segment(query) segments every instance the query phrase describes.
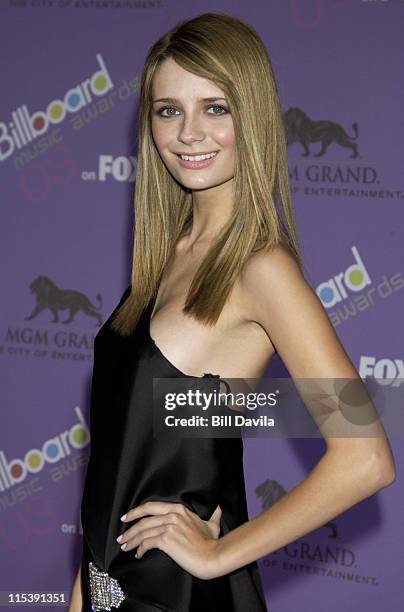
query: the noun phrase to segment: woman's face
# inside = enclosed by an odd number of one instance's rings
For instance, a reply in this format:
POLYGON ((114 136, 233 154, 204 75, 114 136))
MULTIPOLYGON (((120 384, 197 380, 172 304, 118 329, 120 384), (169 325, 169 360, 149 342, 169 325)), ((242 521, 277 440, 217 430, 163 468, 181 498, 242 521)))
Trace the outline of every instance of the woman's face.
POLYGON ((181 68, 173 59, 169 58, 161 64, 153 79, 151 122, 153 139, 161 157, 171 174, 184 186, 192 190, 199 190, 212 188, 231 180, 234 175, 235 147, 235 136, 232 118, 223 91, 211 82, 181 68), (191 156, 215 153, 211 159, 199 160, 182 160, 180 154, 191 156))

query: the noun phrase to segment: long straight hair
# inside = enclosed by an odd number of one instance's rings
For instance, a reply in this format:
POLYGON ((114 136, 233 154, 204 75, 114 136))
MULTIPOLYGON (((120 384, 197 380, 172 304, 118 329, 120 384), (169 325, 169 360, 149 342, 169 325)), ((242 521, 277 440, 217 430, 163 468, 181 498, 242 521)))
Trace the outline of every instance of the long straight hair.
POLYGON ((234 177, 234 198, 232 214, 218 236, 212 243, 194 276, 182 311, 207 325, 215 324, 244 264, 252 252, 282 244, 288 249, 302 270, 303 266, 298 241, 288 174, 286 139, 277 85, 269 55, 261 39, 254 29, 240 19, 225 14, 205 13, 190 20, 180 22, 156 42, 149 51, 141 74, 138 134, 138 158, 134 200, 133 254, 130 295, 115 313, 111 326, 120 335, 127 336, 132 333, 143 310, 156 297, 161 276, 183 231, 192 224, 192 193, 173 178, 160 157, 153 140, 151 128, 152 90, 153 77, 163 61, 171 58, 184 69, 216 84, 225 94, 233 121, 236 139, 234 177))

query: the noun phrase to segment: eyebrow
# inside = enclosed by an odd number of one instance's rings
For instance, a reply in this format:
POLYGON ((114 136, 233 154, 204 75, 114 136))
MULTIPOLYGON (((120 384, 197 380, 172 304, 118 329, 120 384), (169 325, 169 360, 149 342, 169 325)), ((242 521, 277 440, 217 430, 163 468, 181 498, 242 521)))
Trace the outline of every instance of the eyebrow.
MULTIPOLYGON (((177 103, 180 101, 177 99, 172 97, 168 97, 166 98, 162 98, 153 100, 153 104, 157 102, 162 102, 177 103)), ((210 97, 208 98, 202 98, 197 101, 202 102, 213 102, 219 100, 226 100, 226 98, 222 97, 210 97)))

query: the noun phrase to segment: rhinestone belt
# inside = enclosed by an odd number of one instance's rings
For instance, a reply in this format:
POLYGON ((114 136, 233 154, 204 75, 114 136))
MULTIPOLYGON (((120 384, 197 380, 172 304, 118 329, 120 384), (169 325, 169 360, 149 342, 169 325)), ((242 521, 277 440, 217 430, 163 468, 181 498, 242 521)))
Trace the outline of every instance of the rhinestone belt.
POLYGON ((109 576, 108 573, 100 571, 94 563, 90 562, 89 565, 89 574, 91 595, 92 609, 94 612, 99 611, 110 611, 112 606, 118 608, 125 598, 125 596, 117 580, 109 576))

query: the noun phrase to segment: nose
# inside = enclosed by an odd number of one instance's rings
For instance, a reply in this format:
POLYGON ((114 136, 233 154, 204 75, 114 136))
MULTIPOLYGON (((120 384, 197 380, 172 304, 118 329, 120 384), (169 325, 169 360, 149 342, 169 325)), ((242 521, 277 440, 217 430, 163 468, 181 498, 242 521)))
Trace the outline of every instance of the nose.
POLYGON ((205 138, 205 134, 202 126, 200 121, 199 121, 198 117, 189 115, 187 118, 186 116, 181 124, 178 136, 178 140, 186 144, 190 144, 195 141, 200 141, 205 138))

